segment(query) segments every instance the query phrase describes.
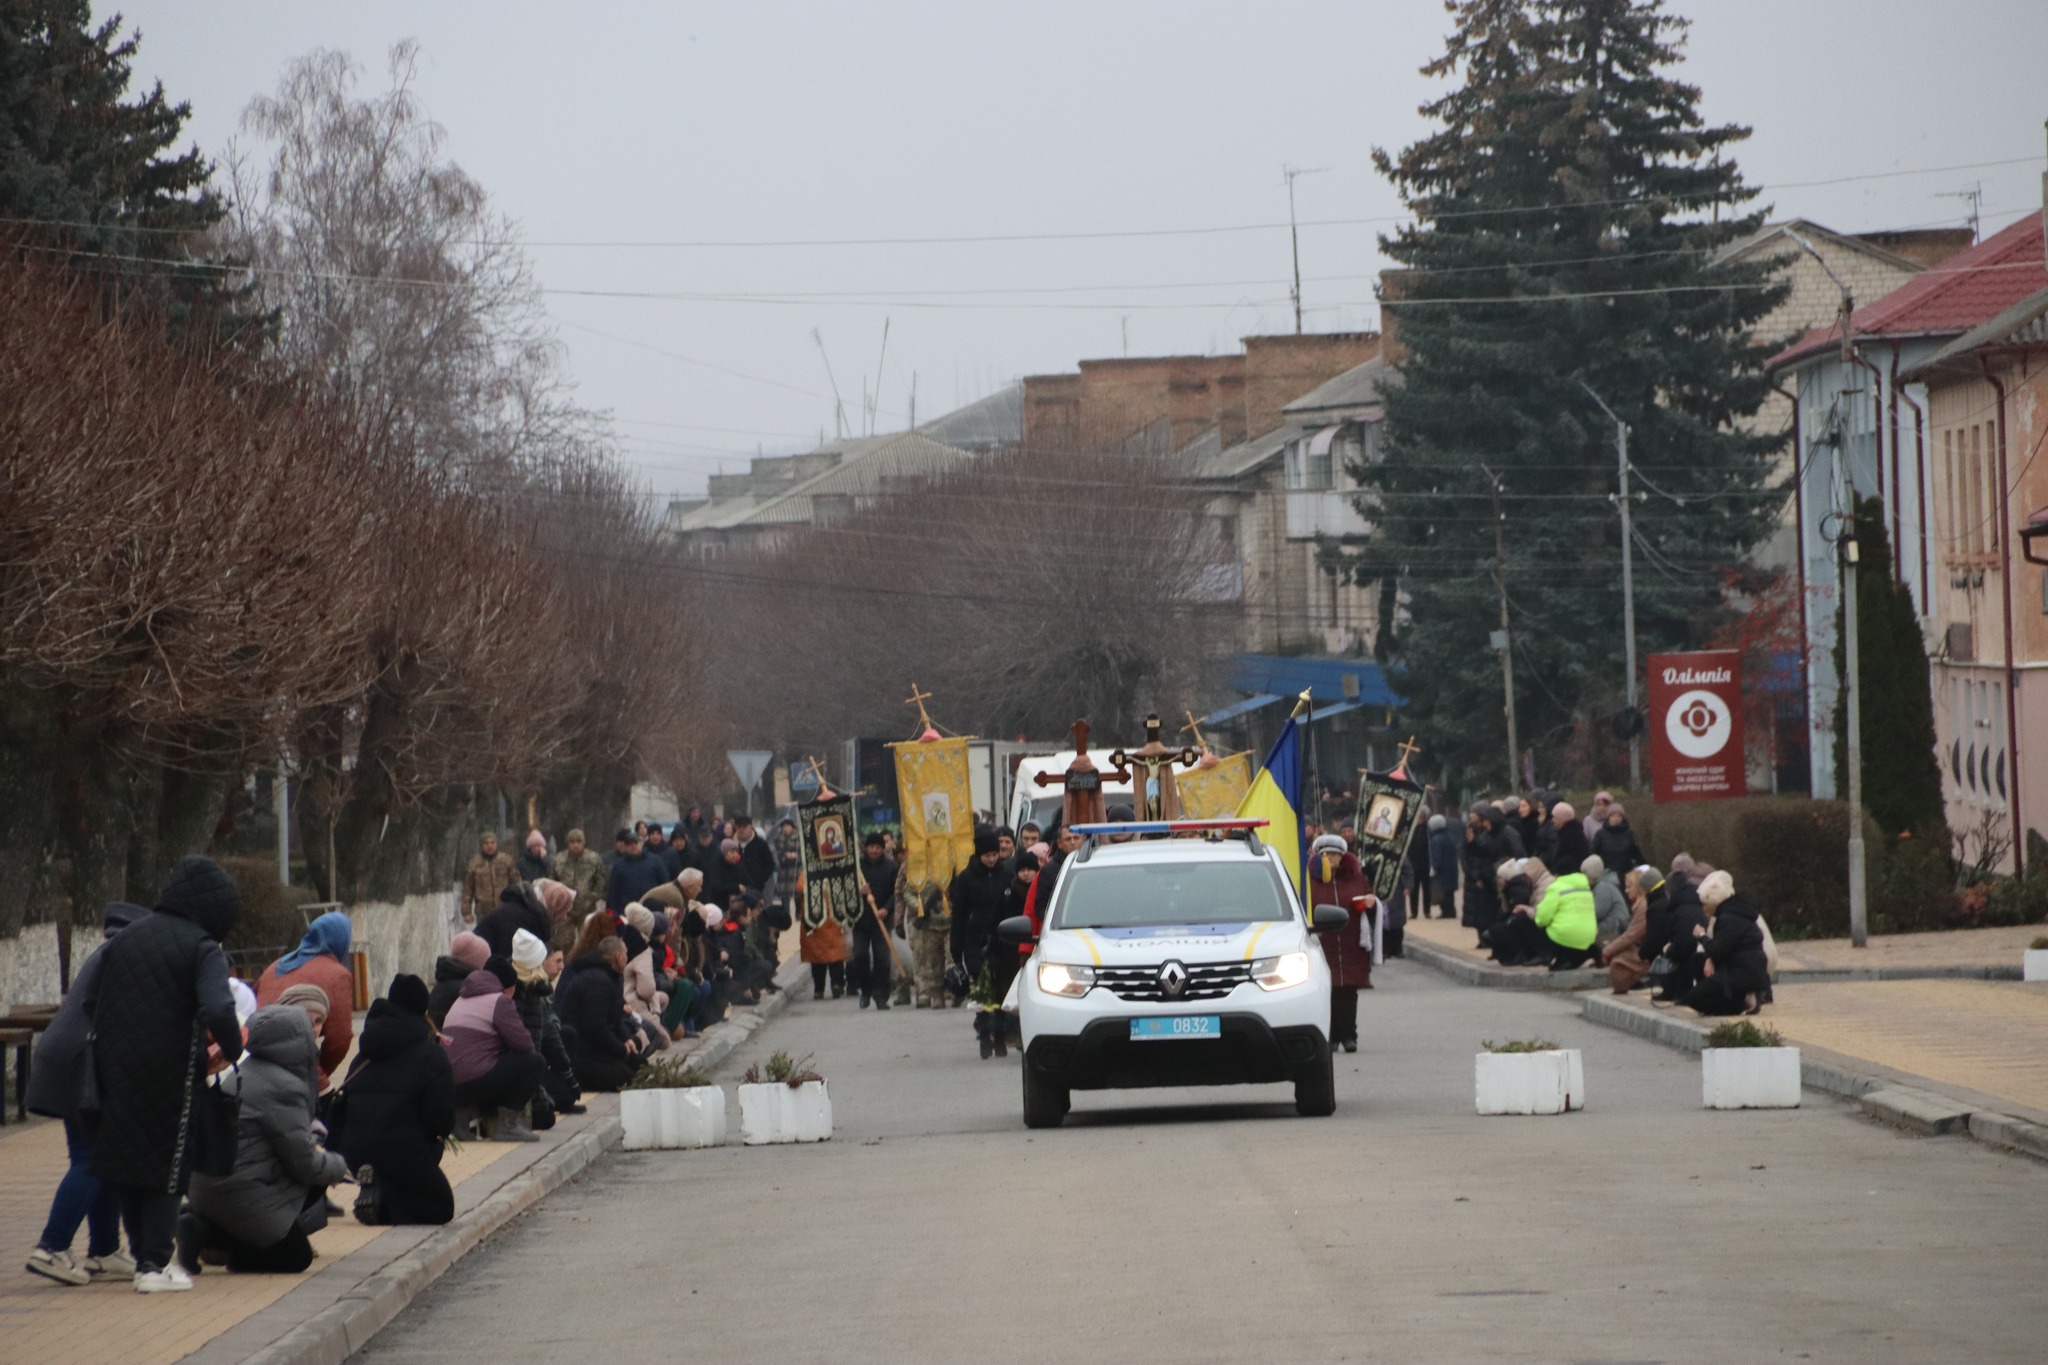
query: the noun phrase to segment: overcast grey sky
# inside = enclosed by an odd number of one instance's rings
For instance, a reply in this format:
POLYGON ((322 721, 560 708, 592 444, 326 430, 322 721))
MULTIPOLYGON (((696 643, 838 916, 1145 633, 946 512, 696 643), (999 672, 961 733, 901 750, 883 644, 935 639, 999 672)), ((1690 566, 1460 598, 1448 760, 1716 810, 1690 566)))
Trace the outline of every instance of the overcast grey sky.
MULTIPOLYGON (((624 448, 656 495, 700 491, 705 474, 811 444, 834 423, 826 370, 810 333, 819 328, 853 424, 889 321, 878 430, 904 425, 914 373, 921 420, 1031 373, 1069 369, 1082 357, 1233 350, 1242 335, 1292 330, 1283 165, 1322 169, 1297 183, 1309 329, 1373 327, 1377 223, 1314 224, 1398 215, 1399 201, 1370 168, 1371 147, 1399 148, 1426 128, 1415 109, 1432 91, 1416 69, 1439 52, 1448 20, 1436 0, 940 3, 546 4, 536 0, 280 3, 270 0, 132 0, 120 8, 143 32, 139 71, 194 107, 190 129, 202 149, 219 154, 250 97, 273 87, 285 62, 319 46, 353 53, 378 89, 389 44, 416 38, 424 53, 416 88, 458 160, 522 227, 586 403, 613 413, 624 448), (772 245, 795 241, 1086 233, 1139 235, 946 244, 772 245), (691 294, 691 299, 592 297, 606 292, 691 294)), ((1981 185, 1987 233, 2040 206, 2048 4, 2027 0, 1676 0, 1695 19, 1683 76, 1703 88, 1706 115, 1755 127, 1740 164, 1776 210, 1846 231, 1963 223, 1968 208, 1951 194, 1981 185)))

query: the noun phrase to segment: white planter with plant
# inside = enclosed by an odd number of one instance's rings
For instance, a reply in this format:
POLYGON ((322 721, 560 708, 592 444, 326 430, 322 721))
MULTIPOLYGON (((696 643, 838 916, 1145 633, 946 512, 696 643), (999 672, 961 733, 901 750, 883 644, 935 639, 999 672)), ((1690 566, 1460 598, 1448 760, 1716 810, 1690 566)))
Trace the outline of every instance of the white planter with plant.
POLYGON ((829 1092, 825 1079, 809 1066, 809 1058, 793 1060, 787 1052, 778 1051, 764 1064, 751 1065, 737 1089, 742 1113, 742 1141, 749 1145, 824 1141, 832 1138, 833 1122, 829 1092))
POLYGON ((1497 1044, 1486 1042, 1475 1060, 1475 1107, 1479 1115, 1551 1115, 1584 1108, 1585 1086, 1581 1051, 1540 1040, 1526 1040, 1497 1044))
POLYGON ((2048 935, 2035 938, 2023 953, 2022 979, 2029 982, 2048 981, 2048 935))
POLYGON ((728 1128, 725 1092, 685 1060, 657 1057, 642 1067, 619 1097, 624 1147, 629 1150, 682 1149, 723 1146, 728 1128))
POLYGON ((1801 1068, 1799 1048, 1785 1045, 1776 1029, 1758 1027, 1746 1020, 1722 1024, 1710 1031, 1702 1054, 1703 1105, 1715 1109, 1796 1108, 1801 1103, 1801 1068))

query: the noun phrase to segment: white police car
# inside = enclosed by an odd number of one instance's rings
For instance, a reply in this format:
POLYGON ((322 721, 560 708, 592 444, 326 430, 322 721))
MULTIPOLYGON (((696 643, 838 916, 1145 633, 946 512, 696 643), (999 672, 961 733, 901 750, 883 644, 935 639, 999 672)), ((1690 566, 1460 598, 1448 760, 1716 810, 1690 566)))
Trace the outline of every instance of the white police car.
MULTIPOLYGON (((1028 1127, 1057 1127, 1069 1110, 1071 1090, 1293 1082, 1297 1113, 1319 1117, 1335 1110, 1334 1079, 1328 1030, 1331 988, 1328 966, 1312 935, 1342 929, 1349 917, 1340 907, 1320 906, 1309 920, 1275 850, 1260 843, 1250 820, 1078 826, 1092 841, 1067 861, 1016 993, 1023 1040, 1023 1114, 1028 1127), (1105 834, 1196 830, 1212 837, 1102 844, 1105 834), (1246 838, 1214 838, 1224 830, 1245 831, 1246 838)), ((998 935, 1009 944, 1033 941, 1030 919, 1005 920, 998 935)))

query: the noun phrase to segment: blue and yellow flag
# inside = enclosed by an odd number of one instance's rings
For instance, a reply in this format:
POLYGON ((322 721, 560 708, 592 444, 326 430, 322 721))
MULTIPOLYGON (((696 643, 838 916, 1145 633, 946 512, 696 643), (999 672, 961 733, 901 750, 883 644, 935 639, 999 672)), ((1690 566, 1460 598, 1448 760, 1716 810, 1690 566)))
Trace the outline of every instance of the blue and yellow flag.
POLYGON ((1261 834, 1261 840, 1279 851, 1295 889, 1306 905, 1304 874, 1306 864, 1301 806, 1304 773, 1303 736, 1300 714, 1306 706, 1305 698, 1275 741, 1236 812, 1239 818, 1260 818, 1268 821, 1268 826, 1261 834))

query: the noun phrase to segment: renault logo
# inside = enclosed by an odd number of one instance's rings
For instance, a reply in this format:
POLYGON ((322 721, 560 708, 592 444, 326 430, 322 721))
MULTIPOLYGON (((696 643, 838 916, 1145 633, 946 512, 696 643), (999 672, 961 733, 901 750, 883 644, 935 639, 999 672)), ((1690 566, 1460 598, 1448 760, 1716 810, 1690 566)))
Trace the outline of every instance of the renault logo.
POLYGON ((1159 970, 1158 979, 1162 994, 1168 999, 1181 997, 1190 976, 1185 967, 1176 960, 1165 963, 1159 970))

